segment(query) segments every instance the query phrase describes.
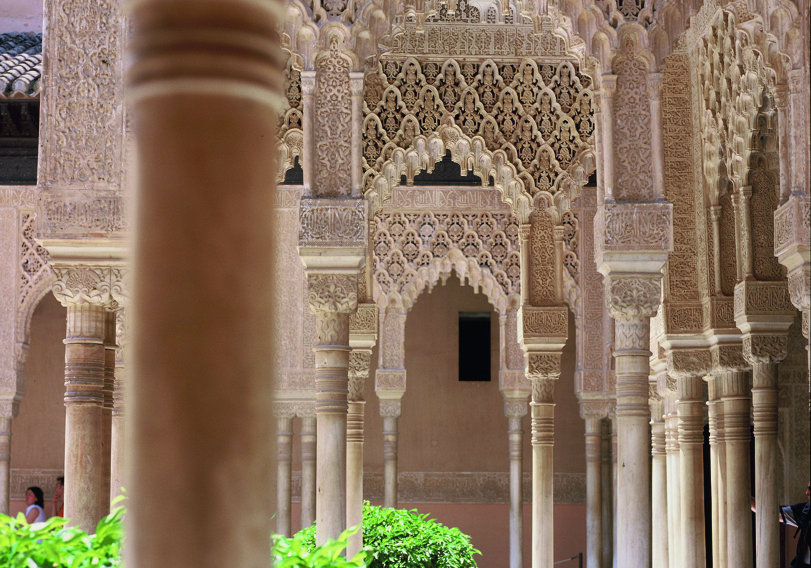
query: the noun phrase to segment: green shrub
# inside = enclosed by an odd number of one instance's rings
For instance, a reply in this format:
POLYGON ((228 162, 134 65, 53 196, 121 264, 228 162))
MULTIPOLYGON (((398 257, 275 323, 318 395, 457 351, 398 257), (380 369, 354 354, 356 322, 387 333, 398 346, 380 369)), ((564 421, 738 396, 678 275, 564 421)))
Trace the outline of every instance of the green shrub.
POLYGON ((21 513, 15 518, 0 514, 0 566, 7 568, 107 568, 121 566, 120 553, 123 536, 122 518, 124 511, 123 507, 118 507, 110 514, 99 521, 95 535, 89 535, 78 527, 64 527, 67 520, 59 517, 50 518, 46 522, 29 525, 21 513))
POLYGON ((291 539, 278 535, 273 535, 272 559, 274 568, 365 568, 368 555, 367 551, 361 551, 351 559, 345 559, 342 554, 348 544, 348 537, 358 531, 357 527, 343 532, 337 540, 331 540, 318 547, 310 546, 304 540, 297 535, 291 539))
MULTIPOLYGON (((369 568, 475 568, 474 554, 481 554, 470 544, 470 537, 462 533, 459 529, 446 527, 433 519, 429 519, 427 514, 421 515, 415 510, 410 511, 373 506, 365 503, 363 509, 363 546, 370 552, 369 568)), ((293 539, 300 540, 303 546, 310 548, 315 546, 315 526, 301 530, 293 539)))

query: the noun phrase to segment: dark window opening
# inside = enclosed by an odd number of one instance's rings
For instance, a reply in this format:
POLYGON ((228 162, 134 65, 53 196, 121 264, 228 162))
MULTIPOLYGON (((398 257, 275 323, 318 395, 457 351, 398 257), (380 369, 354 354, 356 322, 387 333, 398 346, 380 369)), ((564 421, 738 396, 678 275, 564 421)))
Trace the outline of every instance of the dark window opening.
POLYGON ((293 166, 285 172, 284 185, 303 185, 303 170, 299 162, 299 158, 297 155, 294 160, 293 166))
POLYGON ((459 324, 459 342, 458 346, 459 358, 459 381, 482 381, 489 382, 491 378, 491 327, 490 312, 459 312, 458 318, 459 324))
POLYGON ((39 100, 6 100, 0 101, 0 185, 32 185, 36 183, 38 156, 39 100))
MULTIPOLYGON (((440 161, 436 163, 432 172, 421 171, 414 176, 413 186, 439 185, 450 186, 482 186, 482 179, 471 172, 466 171, 463 173, 460 165, 452 161, 450 151, 446 151, 444 158, 440 161)), ((407 186, 407 180, 406 176, 401 176, 400 186, 407 186)), ((491 175, 490 180, 490 186, 494 183, 491 175)))

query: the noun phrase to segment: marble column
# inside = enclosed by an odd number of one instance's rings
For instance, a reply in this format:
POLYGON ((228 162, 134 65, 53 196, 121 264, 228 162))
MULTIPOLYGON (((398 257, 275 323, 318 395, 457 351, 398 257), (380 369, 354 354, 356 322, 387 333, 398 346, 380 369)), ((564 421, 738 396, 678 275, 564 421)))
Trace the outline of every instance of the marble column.
POLYGON ((510 557, 509 564, 510 568, 522 568, 523 564, 523 427, 523 418, 527 413, 527 403, 525 398, 518 399, 504 397, 504 412, 508 419, 508 447, 510 467, 510 483, 509 488, 510 500, 509 523, 509 543, 510 557))
POLYGON ((357 306, 357 276, 325 274, 308 275, 309 296, 311 308, 316 315, 317 338, 315 348, 317 439, 316 537, 318 545, 335 538, 346 528, 346 468, 348 396, 349 336, 349 315, 357 306))
POLYGON ((667 481, 667 506, 668 554, 670 567, 681 567, 681 533, 680 514, 681 500, 680 493, 681 489, 680 474, 680 456, 678 434, 678 421, 675 385, 675 381, 669 378, 663 400, 663 405, 665 428, 665 442, 667 481))
MULTIPOLYGON (((554 473, 553 464, 554 428, 554 383, 554 362, 549 365, 549 371, 543 375, 549 378, 532 378, 531 426, 533 459, 532 465, 532 568, 552 568, 554 560, 554 532, 553 511, 554 507, 553 488, 554 473)), ((557 377, 560 372, 560 354, 548 356, 539 356, 557 360, 557 377)))
POLYGON ((669 568, 670 564, 668 527, 669 527, 667 491, 668 486, 664 413, 664 401, 657 391, 655 385, 651 385, 651 397, 649 402, 651 410, 651 444, 652 466, 651 476, 652 492, 652 566, 659 568, 669 568))
POLYGON ((114 380, 112 398, 113 403, 111 421, 111 462, 110 485, 110 503, 121 495, 125 486, 125 464, 124 391, 126 380, 126 370, 124 362, 124 355, 126 340, 125 308, 120 307, 115 313, 116 321, 117 348, 115 352, 115 361, 114 380))
POLYGON ((300 439, 302 472, 301 477, 301 528, 312 526, 316 518, 316 478, 317 462, 316 458, 317 434, 315 408, 313 407, 305 414, 301 416, 301 426, 300 439))
POLYGON ((614 524, 615 512, 615 490, 616 484, 614 478, 615 462, 612 457, 616 454, 611 450, 615 447, 612 441, 613 437, 611 425, 613 421, 610 418, 602 421, 602 443, 601 447, 602 457, 601 480, 602 506, 602 527, 603 531, 602 538, 602 562, 603 568, 612 568, 615 564, 614 548, 615 532, 614 524))
POLYGON ((618 464, 621 469, 617 477, 617 566, 649 566, 651 561, 651 523, 649 427, 650 411, 648 404, 649 386, 649 320, 656 312, 659 303, 661 274, 640 275, 612 273, 605 277, 607 301, 610 315, 615 319, 615 343, 614 348, 617 406, 618 464))
POLYGON ((708 399, 707 406, 710 452, 711 498, 712 520, 713 566, 726 566, 727 550, 726 507, 726 489, 725 485, 726 473, 726 466, 723 429, 722 381, 713 375, 709 375, 705 377, 708 387, 708 399))
POLYGON ((581 401, 580 412, 585 421, 585 445, 587 494, 586 513, 586 567, 591 568, 602 568, 603 564, 602 550, 603 544, 602 507, 602 420, 607 414, 607 404, 581 401))
POLYGON ((10 466, 12 412, 12 405, 9 403, 0 405, 0 514, 9 515, 10 466))
POLYGON ((102 447, 102 410, 106 352, 104 342, 105 336, 106 310, 96 285, 102 280, 97 276, 105 270, 87 267, 66 269, 55 267, 57 279, 54 285, 54 294, 67 309, 67 329, 65 342, 65 393, 66 419, 65 442, 65 516, 75 525, 90 533, 94 532, 97 522, 103 515, 101 491, 103 470, 102 447))
POLYGON ((369 372, 371 360, 371 346, 358 348, 354 347, 355 342, 351 336, 350 341, 353 345, 353 350, 350 358, 347 430, 347 507, 346 516, 347 527, 361 526, 360 530, 350 537, 350 542, 347 548, 347 556, 352 557, 362 549, 363 537, 362 527, 363 511, 363 476, 365 385, 369 372))
MULTIPOLYGON (((176 1, 140 0, 128 3, 131 27, 129 79, 130 108, 138 153, 134 258, 133 298, 131 304, 133 369, 128 412, 128 477, 130 485, 125 565, 157 568, 181 566, 238 568, 267 565, 270 549, 272 490, 274 420, 272 410, 274 365, 273 346, 273 207, 277 111, 283 78, 276 17, 283 9, 280 3, 245 0, 176 1)), ((66 491, 75 485, 68 476, 66 491)))
POLYGON ((739 568, 752 568, 753 557, 751 528, 750 445, 750 373, 742 371, 726 371, 723 376, 724 441, 726 450, 727 530, 727 565, 739 568))
POLYGON ((380 413, 383 420, 383 448, 384 470, 384 507, 398 508, 398 420, 401 413, 401 404, 399 400, 380 400, 380 413))
POLYGON ((273 412, 276 422, 277 487, 276 524, 275 533, 289 537, 292 536, 291 504, 292 500, 292 448, 294 412, 280 404, 275 404, 273 412))
POLYGON ((704 496, 703 438, 703 382, 701 376, 683 375, 677 378, 678 399, 677 408, 678 420, 680 483, 680 531, 681 565, 693 568, 700 568, 706 565, 704 496))
POLYGON ((105 315, 105 338, 104 342, 105 352, 104 381, 102 389, 101 444, 101 472, 100 510, 106 515, 110 510, 112 462, 112 420, 117 342, 116 321, 115 311, 108 310, 105 315))
POLYGON ((780 560, 780 549, 779 526, 772 521, 779 516, 776 464, 782 459, 778 445, 778 385, 776 364, 786 356, 786 337, 770 336, 744 336, 744 358, 752 364, 752 373, 753 383, 752 394, 755 446, 756 545, 756 566, 777 566, 780 560))

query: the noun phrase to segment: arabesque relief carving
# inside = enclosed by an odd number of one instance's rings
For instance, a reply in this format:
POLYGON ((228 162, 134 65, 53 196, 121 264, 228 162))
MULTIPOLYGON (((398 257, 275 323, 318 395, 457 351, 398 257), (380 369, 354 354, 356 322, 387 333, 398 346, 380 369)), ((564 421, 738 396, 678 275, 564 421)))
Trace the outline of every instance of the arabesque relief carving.
POLYGON ((366 225, 366 202, 361 199, 323 199, 302 197, 299 215, 299 246, 325 247, 336 246, 365 246, 367 232, 366 225))
POLYGON ((63 305, 88 303, 110 307, 116 307, 120 301, 126 303, 126 286, 124 281, 126 273, 126 269, 118 267, 77 265, 54 265, 53 270, 54 277, 53 292, 55 297, 63 305))
MULTIPOLYGON (((458 61, 454 59, 439 61, 390 56, 381 61, 377 69, 366 75, 364 91, 363 152, 365 189, 369 189, 373 178, 382 173, 384 164, 397 148, 410 149, 418 136, 428 137, 442 125, 455 125, 469 138, 480 137, 489 152, 503 151, 532 196, 541 191, 555 193, 572 177, 571 172, 581 163, 581 155, 593 146, 594 108, 591 79, 581 73, 575 61, 548 63, 525 59, 513 61, 458 61)), ((407 181, 410 186, 415 172, 407 172, 407 181)), ((429 172, 434 164, 424 164, 429 172)))
POLYGON ((457 269, 461 277, 492 284, 485 292, 490 296, 497 297, 504 310, 507 296, 520 294, 521 276, 519 244, 519 222, 509 213, 446 212, 441 213, 423 212, 388 213, 382 212, 375 216, 375 231, 373 247, 374 263, 374 295, 376 300, 396 293, 410 306, 425 286, 434 284, 442 274, 449 274, 451 268, 457 269))
POLYGON ((525 338, 552 336, 566 336, 568 332, 568 310, 564 307, 552 307, 544 308, 528 306, 524 306, 522 310, 523 312, 523 329, 525 338))

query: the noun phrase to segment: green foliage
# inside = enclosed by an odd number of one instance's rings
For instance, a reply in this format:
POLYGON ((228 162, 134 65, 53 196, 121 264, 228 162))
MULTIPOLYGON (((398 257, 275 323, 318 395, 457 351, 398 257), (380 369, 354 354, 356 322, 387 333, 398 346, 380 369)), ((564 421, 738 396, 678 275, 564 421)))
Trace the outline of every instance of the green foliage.
POLYGON ((95 535, 89 535, 77 527, 65 527, 66 519, 55 517, 41 523, 28 524, 23 514, 19 513, 15 518, 0 514, 0 566, 8 568, 109 568, 121 566, 120 554, 123 537, 122 519, 124 512, 123 507, 118 507, 109 515, 99 521, 95 535))
MULTIPOLYGON (((369 550, 372 557, 369 561, 368 568, 475 568, 474 554, 481 554, 470 544, 470 537, 462 533, 459 529, 446 527, 433 519, 429 519, 427 514, 420 514, 415 510, 410 511, 373 506, 365 502, 363 510, 363 538, 364 548, 369 550)), ((303 546, 310 548, 315 546, 315 525, 299 532, 294 538, 300 540, 303 546)))
POLYGON ((274 568, 365 568, 368 555, 367 551, 361 551, 351 559, 346 559, 341 555, 347 546, 349 537, 359 529, 356 527, 343 532, 337 540, 331 540, 318 547, 314 547, 314 531, 312 542, 307 542, 298 535, 292 538, 274 535, 273 540, 272 558, 274 568))

